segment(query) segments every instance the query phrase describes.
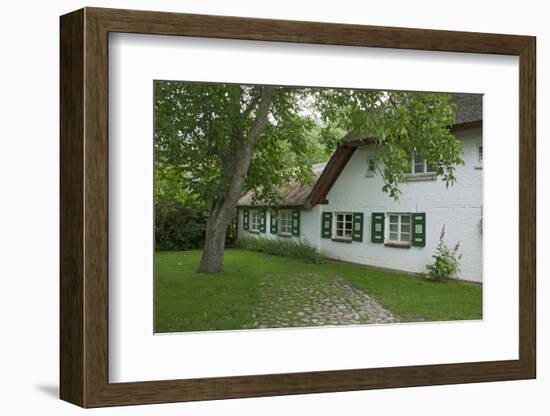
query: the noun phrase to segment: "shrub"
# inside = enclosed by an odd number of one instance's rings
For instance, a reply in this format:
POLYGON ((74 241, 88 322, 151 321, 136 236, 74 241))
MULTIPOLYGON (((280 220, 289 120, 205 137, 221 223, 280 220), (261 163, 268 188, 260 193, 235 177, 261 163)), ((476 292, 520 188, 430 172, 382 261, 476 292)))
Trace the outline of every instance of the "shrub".
POLYGON ((323 262, 324 258, 321 254, 317 252, 315 248, 306 242, 293 240, 283 240, 267 238, 242 237, 237 240, 237 246, 253 251, 256 251, 278 256, 289 257, 301 260, 305 262, 318 264, 323 262))
MULTIPOLYGON (((208 212, 201 204, 191 201, 182 201, 170 196, 158 196, 155 205, 155 250, 179 250, 202 249, 204 245, 208 212)), ((236 215, 229 225, 226 234, 226 246, 230 246, 234 244, 236 237, 236 215)))
POLYGON ((428 278, 435 281, 444 281, 460 271, 460 260, 463 254, 457 254, 460 247, 460 242, 457 243, 452 250, 448 248, 444 241, 445 231, 445 225, 442 229, 439 242, 434 255, 432 256, 435 260, 434 264, 432 265, 428 274, 428 278))
POLYGON ((207 214, 206 210, 197 204, 185 203, 173 197, 164 195, 157 197, 155 203, 155 246, 157 250, 186 250, 203 247, 205 234, 207 214))

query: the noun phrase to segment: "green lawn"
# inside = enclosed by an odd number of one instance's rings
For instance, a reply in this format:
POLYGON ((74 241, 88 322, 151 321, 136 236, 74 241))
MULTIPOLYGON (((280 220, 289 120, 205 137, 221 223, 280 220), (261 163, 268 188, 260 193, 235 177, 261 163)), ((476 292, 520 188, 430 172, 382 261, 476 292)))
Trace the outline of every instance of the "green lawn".
POLYGON ((261 287, 276 281, 284 288, 285 283, 298 274, 320 276, 320 281, 327 281, 328 276, 337 276, 356 288, 364 291, 403 322, 478 319, 482 317, 482 285, 452 281, 441 283, 432 282, 418 277, 332 261, 321 264, 311 264, 292 259, 239 249, 227 249, 225 256, 225 272, 212 275, 196 273, 201 254, 200 250, 180 252, 156 252, 156 300, 155 304, 156 332, 223 330, 250 328, 257 327, 257 311, 262 309, 261 287))

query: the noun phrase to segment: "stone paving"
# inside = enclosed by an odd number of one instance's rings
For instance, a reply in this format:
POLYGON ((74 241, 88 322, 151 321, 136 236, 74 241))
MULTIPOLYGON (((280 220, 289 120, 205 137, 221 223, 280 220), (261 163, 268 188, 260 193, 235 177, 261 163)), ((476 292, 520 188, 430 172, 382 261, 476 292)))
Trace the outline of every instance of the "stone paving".
POLYGON ((366 293, 356 288, 338 276, 310 273, 300 273, 291 275, 272 275, 260 285, 261 307, 254 316, 255 321, 254 326, 260 328, 303 327, 333 325, 372 324, 393 323, 399 320, 366 293))

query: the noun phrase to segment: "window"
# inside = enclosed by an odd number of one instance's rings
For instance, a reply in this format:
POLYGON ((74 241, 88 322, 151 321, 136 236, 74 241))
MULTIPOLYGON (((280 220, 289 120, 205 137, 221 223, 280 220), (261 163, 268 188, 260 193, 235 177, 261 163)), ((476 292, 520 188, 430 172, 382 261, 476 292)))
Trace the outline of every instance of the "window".
POLYGON ((388 241, 396 243, 410 243, 411 239, 411 214, 389 214, 389 226, 388 241))
POLYGON ((418 174, 435 173, 435 168, 432 164, 428 163, 425 159, 417 157, 412 157, 411 160, 411 169, 409 173, 410 174, 418 174))
POLYGON ((336 223, 335 234, 336 238, 352 240, 353 222, 353 214, 349 213, 336 213, 336 223))
POLYGON ((292 212, 287 210, 283 211, 279 211, 279 234, 284 235, 291 235, 292 233, 292 212))
POLYGON ((373 176, 375 175, 376 167, 376 160, 374 157, 367 159, 367 171, 366 176, 373 176))
POLYGON ((477 169, 478 168, 482 166, 483 162, 483 144, 479 143, 481 144, 477 144, 476 164, 477 169))
POLYGON ((258 210, 252 210, 250 214, 250 231, 254 231, 258 232, 260 229, 260 214, 258 210))

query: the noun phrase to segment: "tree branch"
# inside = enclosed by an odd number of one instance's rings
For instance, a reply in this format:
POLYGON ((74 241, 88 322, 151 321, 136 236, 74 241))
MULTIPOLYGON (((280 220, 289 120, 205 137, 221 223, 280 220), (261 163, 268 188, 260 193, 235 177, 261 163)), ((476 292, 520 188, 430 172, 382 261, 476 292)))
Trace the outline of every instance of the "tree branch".
POLYGON ((391 105, 396 109, 398 109, 397 103, 396 103, 391 94, 392 93, 388 94, 388 99, 391 105))
POLYGON ((251 99, 251 100, 242 112, 242 116, 244 117, 248 116, 253 109, 260 100, 260 99, 262 96, 261 92, 251 99))
POLYGON ((230 178, 227 191, 224 197, 223 208, 219 210, 220 221, 225 222, 227 218, 231 215, 241 193, 248 170, 251 162, 253 150, 257 140, 267 125, 269 113, 271 106, 274 89, 272 86, 264 86, 261 91, 260 98, 260 102, 254 120, 243 145, 239 152, 235 155, 234 168, 234 172, 228 172, 230 178))

